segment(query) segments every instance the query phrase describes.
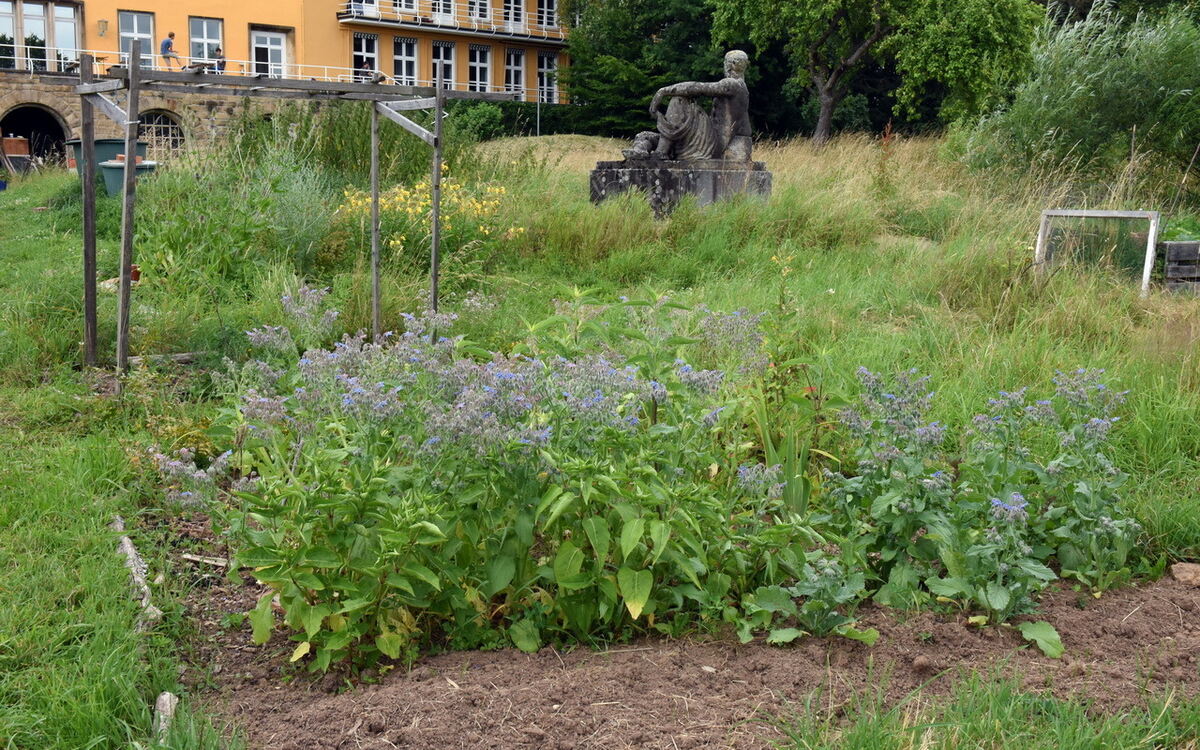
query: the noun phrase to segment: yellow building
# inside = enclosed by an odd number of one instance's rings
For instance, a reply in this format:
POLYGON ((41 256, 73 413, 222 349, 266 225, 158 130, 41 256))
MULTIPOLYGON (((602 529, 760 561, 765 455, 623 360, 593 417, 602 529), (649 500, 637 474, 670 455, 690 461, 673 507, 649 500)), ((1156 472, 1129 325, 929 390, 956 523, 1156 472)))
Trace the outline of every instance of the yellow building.
POLYGON ((378 72, 399 84, 430 85, 439 78, 448 86, 461 90, 521 92, 527 101, 560 102, 556 71, 567 62, 563 53, 566 37, 555 0, 167 0, 0 0, 0 69, 71 73, 82 51, 92 51, 103 66, 124 62, 134 39, 142 41, 143 65, 162 69, 199 65, 227 73, 324 80, 362 80, 378 72), (162 54, 164 42, 172 32, 174 57, 162 54))

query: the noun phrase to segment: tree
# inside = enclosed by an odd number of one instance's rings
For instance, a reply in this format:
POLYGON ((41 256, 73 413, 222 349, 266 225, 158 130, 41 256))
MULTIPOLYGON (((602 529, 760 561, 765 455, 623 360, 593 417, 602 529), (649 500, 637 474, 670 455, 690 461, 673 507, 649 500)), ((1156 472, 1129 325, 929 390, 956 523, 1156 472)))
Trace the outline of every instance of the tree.
POLYGON ((588 131, 613 135, 628 135, 651 126, 645 106, 658 87, 683 80, 704 79, 720 74, 722 57, 711 41, 711 5, 693 0, 577 0, 567 9, 570 14, 579 13, 580 20, 569 36, 567 49, 572 64, 561 73, 573 104, 578 105, 578 116, 588 131))
POLYGON ((1028 64, 1032 39, 1044 12, 1035 0, 715 0, 714 38, 732 43, 747 39, 760 48, 781 39, 798 82, 807 87, 820 105, 814 140, 820 144, 829 138, 835 110, 850 90, 852 80, 868 61, 892 61, 902 80, 897 96, 899 108, 911 111, 925 88, 936 83, 946 91, 942 110, 948 118, 960 118, 976 114, 995 104, 1016 84, 1028 64))

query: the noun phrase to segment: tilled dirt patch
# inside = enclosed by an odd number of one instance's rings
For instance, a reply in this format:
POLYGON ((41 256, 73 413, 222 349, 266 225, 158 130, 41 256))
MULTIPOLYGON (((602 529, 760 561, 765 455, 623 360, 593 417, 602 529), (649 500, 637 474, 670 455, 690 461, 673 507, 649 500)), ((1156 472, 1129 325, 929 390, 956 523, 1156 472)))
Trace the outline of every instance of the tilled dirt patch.
POLYGON ((854 693, 881 688, 894 701, 920 687, 939 694, 965 673, 1018 675, 1029 689, 1088 700, 1098 711, 1120 711, 1172 691, 1185 699, 1200 695, 1200 589, 1167 579, 1106 594, 1098 600, 1063 587, 1044 596, 1040 617, 1057 626, 1068 653, 1057 661, 1028 646, 1012 628, 974 628, 961 616, 863 608, 863 623, 882 632, 874 648, 841 638, 807 639, 783 648, 726 639, 684 640, 647 639, 600 652, 584 649, 563 652, 548 648, 532 656, 515 651, 449 653, 422 659, 411 670, 393 669, 371 684, 350 689, 344 680, 330 675, 317 680, 286 665, 292 644, 280 636, 261 648, 250 645, 248 625, 221 630, 223 615, 249 610, 259 589, 252 586, 198 588, 188 605, 203 633, 187 679, 210 708, 243 728, 254 748, 277 750, 297 748, 637 748, 766 747, 781 738, 770 719, 809 705, 836 713, 854 693))

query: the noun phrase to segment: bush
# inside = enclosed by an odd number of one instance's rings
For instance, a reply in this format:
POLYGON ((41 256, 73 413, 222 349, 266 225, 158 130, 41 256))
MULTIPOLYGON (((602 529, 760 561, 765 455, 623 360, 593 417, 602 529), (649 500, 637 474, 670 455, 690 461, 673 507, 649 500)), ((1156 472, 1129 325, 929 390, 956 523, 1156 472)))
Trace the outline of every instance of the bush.
POLYGON ((1010 105, 981 121, 964 139, 970 161, 979 166, 990 167, 1010 165, 1022 170, 1036 162, 1069 165, 1078 164, 1088 170, 1106 170, 1129 159, 1133 147, 1183 169, 1191 160, 1200 137, 1200 25, 1181 9, 1158 16, 1141 16, 1130 22, 1108 9, 1097 9, 1083 22, 1059 26, 1048 22, 1035 45, 1033 76, 1018 88, 1010 105))

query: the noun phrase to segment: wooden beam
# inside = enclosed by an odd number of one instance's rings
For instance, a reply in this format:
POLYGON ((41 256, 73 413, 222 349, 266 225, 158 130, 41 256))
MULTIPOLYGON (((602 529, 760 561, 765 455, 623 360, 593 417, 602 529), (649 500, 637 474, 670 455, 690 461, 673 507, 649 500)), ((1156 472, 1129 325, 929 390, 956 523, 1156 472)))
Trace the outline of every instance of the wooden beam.
POLYGON ((380 103, 376 103, 375 108, 378 113, 383 115, 414 135, 420 138, 430 146, 435 148, 435 138, 434 134, 414 122, 408 118, 392 110, 380 103))
POLYGON ((424 98, 410 99, 382 102, 380 103, 394 111, 422 110, 435 108, 436 104, 436 97, 426 97, 424 98))
POLYGON ((189 84, 149 83, 141 86, 142 91, 170 94, 199 94, 213 96, 218 95, 236 97, 331 101, 343 100, 348 96, 356 97, 360 95, 322 94, 315 92, 259 90, 248 88, 229 88, 207 83, 189 84))
POLYGON ((90 74, 84 78, 81 74, 81 80, 86 80, 90 82, 80 84, 75 87, 75 93, 82 95, 85 94, 95 94, 125 89, 125 80, 109 80, 92 82, 92 75, 90 74))
POLYGON ((96 93, 82 95, 96 108, 104 114, 119 127, 124 128, 128 118, 127 113, 116 104, 102 94, 96 93))
MULTIPOLYGON (((93 105, 88 96, 81 96, 81 149, 79 166, 81 175, 83 238, 84 364, 89 367, 95 367, 97 363, 97 339, 98 331, 97 308, 96 213, 95 117, 93 105)), ((82 54, 80 60, 80 80, 84 86, 93 80, 93 57, 89 54, 82 54)))
MULTIPOLYGON (((438 312, 439 302, 441 221, 442 147, 442 130, 445 98, 439 77, 436 95, 434 121, 431 191, 431 273, 430 308, 434 313, 438 312)), ((431 341, 436 340, 437 330, 431 331, 431 341)))
POLYGON ((521 95, 514 92, 483 92, 448 90, 443 90, 442 94, 445 99, 449 99, 460 100, 464 99, 490 101, 498 102, 511 101, 521 101, 521 95))
MULTIPOLYGON (((236 88, 255 86, 274 89, 334 93, 358 93, 378 96, 378 100, 389 100, 403 95, 428 96, 433 93, 432 87, 381 84, 303 80, 283 78, 273 78, 259 74, 248 76, 209 73, 204 75, 205 81, 211 84, 236 88)), ((194 72, 171 71, 140 71, 144 83, 196 83, 197 76, 194 72)), ((110 75, 117 78, 128 78, 129 68, 110 69, 110 75)))
MULTIPOLYGON (((122 196, 122 231, 119 276, 120 281, 119 288, 117 334, 117 373, 125 373, 128 367, 131 283, 131 268, 134 258, 135 206, 137 171, 137 152, 140 69, 136 64, 128 69, 128 111, 134 119, 125 122, 125 153, 124 182, 122 196)), ((130 61, 140 61, 141 40, 134 39, 131 46, 130 61)))
POLYGON ((372 267, 372 321, 373 341, 377 344, 381 343, 382 333, 380 265, 380 190, 379 167, 380 156, 379 151, 379 106, 372 107, 370 122, 370 172, 371 194, 371 245, 372 267))

